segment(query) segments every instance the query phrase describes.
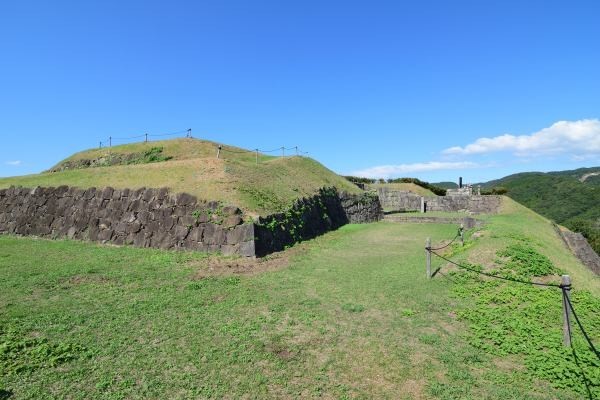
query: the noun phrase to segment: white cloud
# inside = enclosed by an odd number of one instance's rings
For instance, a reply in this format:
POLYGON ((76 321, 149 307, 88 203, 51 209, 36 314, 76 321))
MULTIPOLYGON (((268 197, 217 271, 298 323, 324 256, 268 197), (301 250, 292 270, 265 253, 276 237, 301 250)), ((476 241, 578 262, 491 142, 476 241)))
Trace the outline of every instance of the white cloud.
POLYGON ((22 162, 20 160, 17 160, 13 161, 6 161, 5 163, 6 165, 15 166, 20 166, 22 162))
POLYGON ((575 156, 580 156, 592 154, 600 154, 600 119, 585 119, 576 121, 559 121, 548 127, 529 135, 516 135, 506 134, 490 138, 480 138, 464 147, 456 146, 444 150, 442 154, 451 154, 466 155, 505 151, 511 151, 520 156, 526 156, 544 154, 571 154, 575 156))
POLYGON ((478 164, 471 162, 444 162, 432 161, 430 162, 394 165, 389 165, 377 166, 355 172, 351 175, 368 178, 389 178, 396 177, 402 174, 435 171, 465 169, 478 167, 478 164))

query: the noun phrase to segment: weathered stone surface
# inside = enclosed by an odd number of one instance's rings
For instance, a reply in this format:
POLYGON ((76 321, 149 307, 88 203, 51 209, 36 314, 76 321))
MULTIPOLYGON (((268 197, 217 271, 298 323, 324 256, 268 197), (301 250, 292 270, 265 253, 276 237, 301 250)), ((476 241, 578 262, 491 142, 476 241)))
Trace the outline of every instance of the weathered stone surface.
POLYGON ((256 241, 253 240, 249 241, 240 243, 238 250, 238 253, 240 256, 251 257, 255 256, 256 252, 255 251, 255 242, 256 241))
POLYGON ((241 210, 237 207, 233 206, 226 206, 222 208, 222 212, 225 216, 229 216, 240 215, 242 214, 241 210))
POLYGON ((593 249, 585 237, 581 233, 577 233, 566 230, 561 230, 559 227, 555 226, 556 231, 562 239, 568 249, 588 268, 597 275, 600 275, 600 257, 593 249))
POLYGON ((366 196, 349 196, 330 189, 321 191, 318 195, 297 201, 292 210, 292 219, 285 213, 275 214, 262 220, 261 224, 244 224, 240 209, 233 206, 224 206, 219 201, 198 202, 195 197, 185 193, 169 196, 167 189, 124 189, 102 188, 81 189, 63 186, 58 188, 12 188, 0 190, 0 232, 56 238, 66 237, 108 243, 171 249, 184 248, 202 251, 220 251, 226 254, 239 254, 245 256, 270 253, 301 240, 311 238, 349 222, 367 222, 379 219, 381 210, 378 201, 366 196), (274 227, 271 231, 266 226, 274 227))
POLYGON ((204 227, 201 226, 199 227, 192 228, 188 236, 189 239, 196 242, 201 242, 203 237, 204 227))
POLYGON ((184 206, 196 203, 196 198, 193 196, 189 194, 185 193, 179 193, 175 195, 175 204, 178 206, 184 206))
POLYGON ((220 250, 223 255, 232 255, 237 254, 238 246, 234 245, 221 245, 220 250))
POLYGON ((231 215, 231 216, 224 218, 222 226, 225 228, 230 228, 234 227, 243 223, 243 220, 241 216, 237 215, 231 215))
POLYGON ((450 195, 444 196, 422 197, 411 192, 395 190, 387 188, 379 188, 377 192, 381 205, 386 209, 403 212, 408 211, 421 211, 421 199, 424 200, 426 211, 436 211, 455 212, 459 211, 470 212, 475 214, 488 213, 496 213, 500 207, 501 201, 501 196, 461 195, 450 195))
POLYGON ((174 235, 177 240, 178 241, 182 241, 186 238, 188 234, 190 229, 186 226, 178 225, 174 227, 174 235))
POLYGON ((227 232, 227 244, 236 244, 241 243, 247 241, 254 241, 254 224, 243 224, 245 225, 240 225, 231 230, 227 232))
POLYGON ((112 187, 107 187, 102 190, 101 198, 107 200, 112 198, 114 190, 112 187))
POLYGON ((179 218, 179 224, 186 226, 192 227, 197 225, 197 221, 196 220, 193 216, 189 215, 184 215, 179 218))

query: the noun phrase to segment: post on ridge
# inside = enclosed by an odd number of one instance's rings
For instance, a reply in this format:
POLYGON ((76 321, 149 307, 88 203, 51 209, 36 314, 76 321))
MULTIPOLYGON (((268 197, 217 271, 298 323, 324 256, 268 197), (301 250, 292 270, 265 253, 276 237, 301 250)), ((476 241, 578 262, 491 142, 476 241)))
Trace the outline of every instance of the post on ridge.
POLYGON ((571 283, 571 279, 569 275, 562 275, 560 288, 561 286, 563 296, 562 300, 563 306, 563 344, 567 347, 571 347, 571 336, 570 313, 570 308, 569 303, 570 297, 571 283))
POLYGON ((431 277, 431 239, 428 237, 426 240, 426 245, 425 249, 426 253, 426 268, 427 278, 430 279, 431 277))

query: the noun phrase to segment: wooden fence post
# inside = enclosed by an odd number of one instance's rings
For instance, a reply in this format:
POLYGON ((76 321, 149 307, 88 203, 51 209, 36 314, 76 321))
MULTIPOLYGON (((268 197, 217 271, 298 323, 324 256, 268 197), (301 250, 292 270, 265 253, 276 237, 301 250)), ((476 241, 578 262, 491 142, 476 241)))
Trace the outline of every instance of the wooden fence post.
POLYGON ((570 317, 570 308, 569 304, 570 296, 571 284, 571 280, 569 275, 562 275, 561 282, 561 287, 563 295, 563 342, 564 346, 571 347, 571 340, 570 317))
POLYGON ((426 240, 426 266, 427 278, 430 279, 431 277, 431 239, 428 237, 426 240))
POLYGON ((255 155, 256 165, 258 165, 259 150, 257 149, 255 149, 255 153, 256 153, 255 155))
POLYGON ((461 224, 459 229, 460 233, 461 245, 464 246, 464 224, 461 224))
POLYGON ((217 151, 217 159, 221 158, 220 157, 220 152, 222 147, 223 146, 219 145, 217 151))

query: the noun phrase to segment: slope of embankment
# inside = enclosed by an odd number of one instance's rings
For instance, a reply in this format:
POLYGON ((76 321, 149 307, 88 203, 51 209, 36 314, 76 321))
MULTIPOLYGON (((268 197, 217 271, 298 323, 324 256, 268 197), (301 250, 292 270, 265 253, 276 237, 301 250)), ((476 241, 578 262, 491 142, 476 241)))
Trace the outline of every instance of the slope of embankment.
POLYGON ((202 200, 218 201, 238 206, 250 215, 266 215, 284 210, 292 204, 294 200, 316 194, 320 188, 332 186, 349 193, 360 193, 358 188, 311 158, 299 156, 281 157, 270 156, 222 144, 217 158, 219 143, 189 138, 143 143, 137 143, 79 152, 67 158, 45 172, 38 174, 0 179, 0 188, 15 186, 31 187, 40 186, 45 187, 65 185, 83 188, 95 187, 100 188, 109 186, 119 189, 158 188, 167 187, 172 193, 185 192, 193 195, 202 200))

